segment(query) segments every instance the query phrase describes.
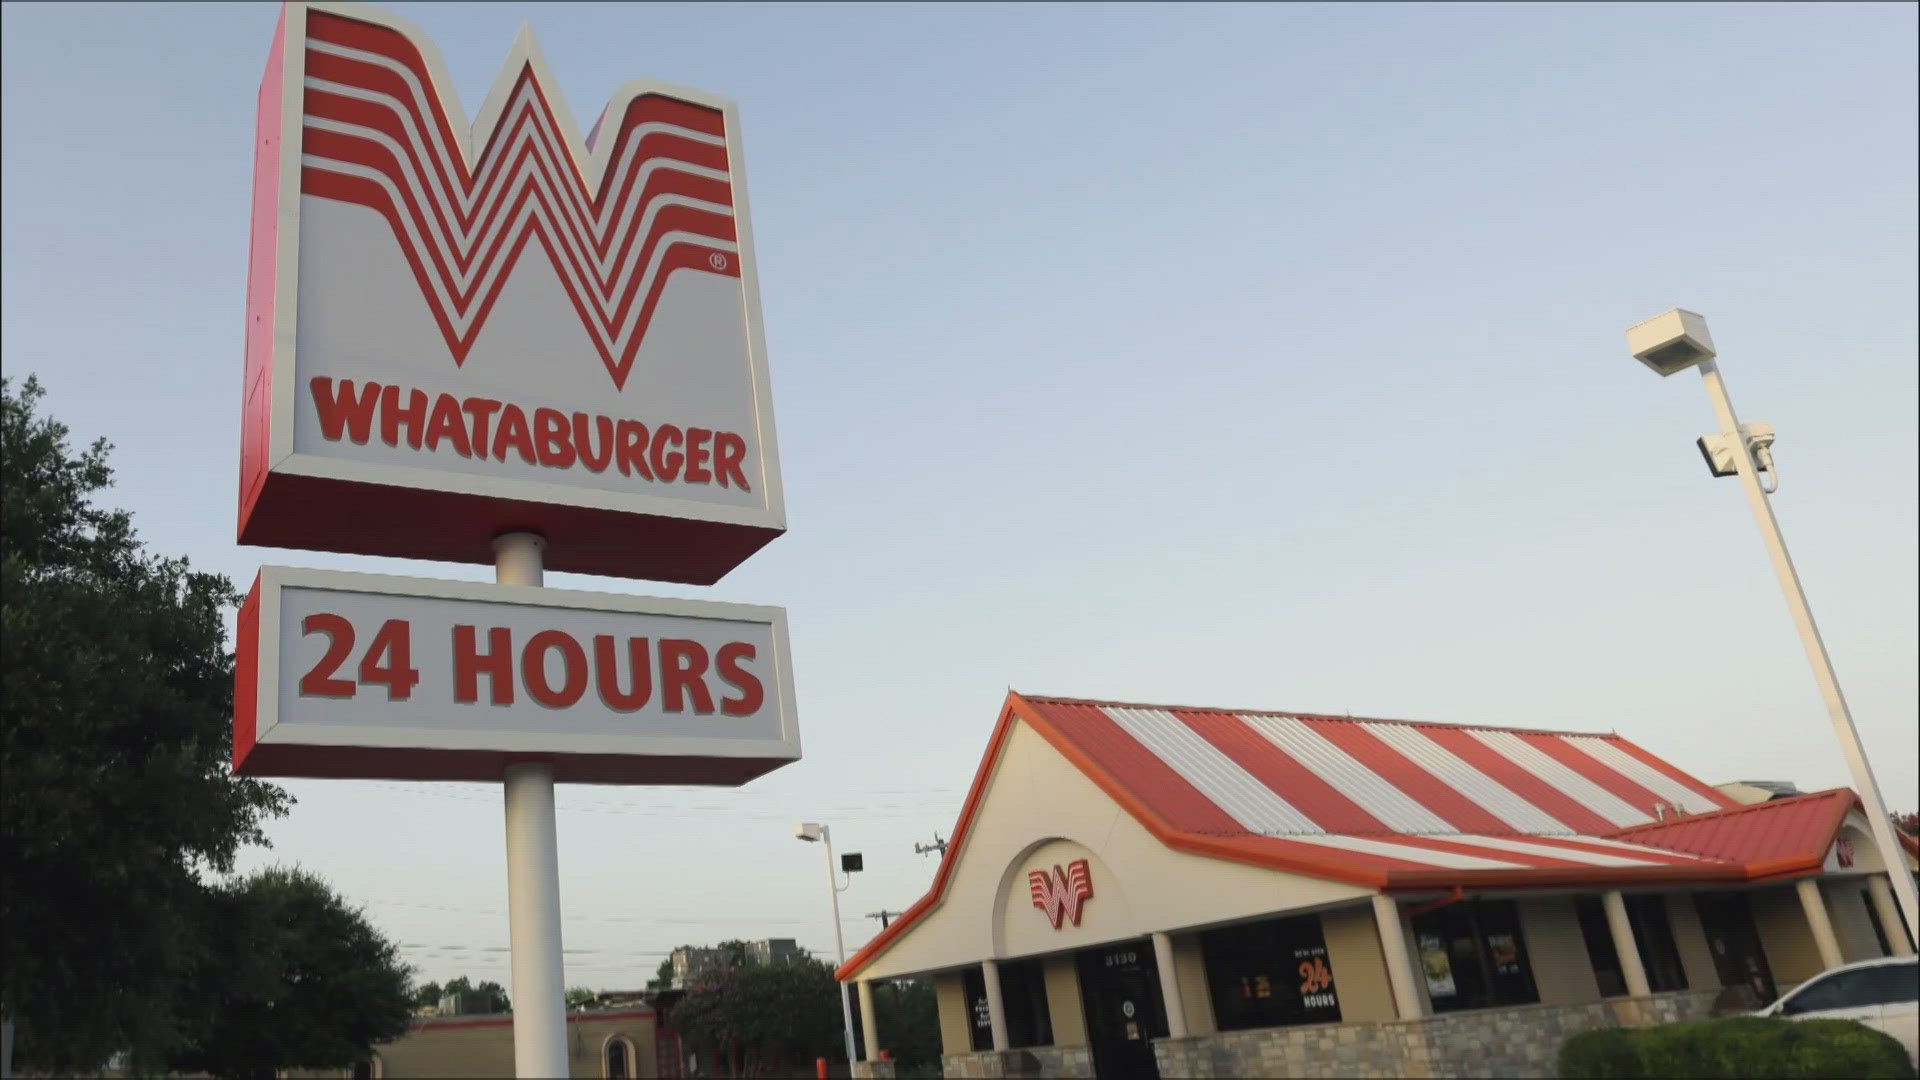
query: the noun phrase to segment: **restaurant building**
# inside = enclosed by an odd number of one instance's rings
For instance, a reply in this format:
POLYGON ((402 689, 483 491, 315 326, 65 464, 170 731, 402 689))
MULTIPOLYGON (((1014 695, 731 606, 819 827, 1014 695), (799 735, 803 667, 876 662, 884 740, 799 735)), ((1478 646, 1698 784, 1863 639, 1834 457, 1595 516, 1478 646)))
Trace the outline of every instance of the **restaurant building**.
POLYGON ((937 990, 946 1076, 1368 1076, 1549 1075, 1559 1043, 1577 1031, 1705 1016, 1716 1008, 1756 1007, 1817 972, 1857 959, 1913 953, 1857 799, 1844 788, 1744 804, 1617 735, 1130 704, 1009 694, 929 892, 838 970, 859 989, 867 1075, 888 1074, 872 1009, 873 982, 929 977, 937 990))

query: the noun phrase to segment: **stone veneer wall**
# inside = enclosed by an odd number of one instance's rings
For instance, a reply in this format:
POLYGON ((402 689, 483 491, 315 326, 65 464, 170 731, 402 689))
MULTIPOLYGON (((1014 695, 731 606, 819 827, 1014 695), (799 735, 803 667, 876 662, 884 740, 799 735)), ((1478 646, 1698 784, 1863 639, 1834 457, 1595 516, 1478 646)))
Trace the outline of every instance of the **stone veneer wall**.
POLYGON ((978 1078, 1016 1077, 1050 1077, 1091 1078, 1095 1076, 1090 1049, 1084 1046, 1066 1047, 1046 1046, 1004 1051, 988 1051, 944 1055, 943 1060, 944 1076, 952 1080, 974 1080, 978 1078))
MULTIPOLYGON (((1329 1024, 1256 1030, 1155 1041, 1154 1047, 1162 1077, 1292 1076, 1297 1077, 1553 1077, 1560 1045, 1573 1034, 1605 1027, 1633 1027, 1707 1017, 1715 994, 1709 991, 1683 991, 1666 994, 1569 1005, 1536 1005, 1482 1010, 1420 1019, 1329 1024)), ((981 1077, 986 1073, 949 1074, 981 1077)))

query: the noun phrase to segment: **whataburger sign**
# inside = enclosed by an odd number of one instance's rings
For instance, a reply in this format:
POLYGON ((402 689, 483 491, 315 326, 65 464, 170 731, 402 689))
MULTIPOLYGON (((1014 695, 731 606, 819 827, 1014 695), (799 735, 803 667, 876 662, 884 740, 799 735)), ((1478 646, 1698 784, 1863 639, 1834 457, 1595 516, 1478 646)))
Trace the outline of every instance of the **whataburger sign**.
POLYGON ((621 87, 583 140, 530 34, 516 41, 501 76, 470 125, 432 43, 403 20, 360 5, 287 5, 260 90, 247 313, 239 532, 241 544, 490 563, 492 533, 531 528, 549 539, 549 569, 710 585, 786 527, 734 105, 713 95, 642 80, 621 87))
POLYGON ((499 585, 264 567, 239 613, 233 768, 241 775, 504 781, 517 1073, 529 1077, 567 1073, 554 782, 737 785, 800 757, 784 611, 770 608, 539 588, 543 568, 709 585, 785 529, 734 107, 710 95, 649 82, 625 85, 582 140, 531 37, 523 32, 476 120, 469 126, 431 42, 402 19, 359 5, 287 4, 260 90, 247 313, 238 538, 244 544, 495 564, 499 585))
MULTIPOLYGON (((287 4, 260 87, 248 301, 238 537, 245 544, 453 561, 495 562, 494 539, 511 532, 542 536, 546 569, 710 584, 785 529, 735 108, 714 95, 642 81, 624 85, 582 139, 531 36, 523 32, 477 118, 469 125, 434 46, 406 21, 361 5, 287 4)), ((544 762, 559 781, 735 784, 799 758, 784 615, 779 609, 266 567, 240 615, 234 768, 245 775, 497 780, 514 762, 544 762)))

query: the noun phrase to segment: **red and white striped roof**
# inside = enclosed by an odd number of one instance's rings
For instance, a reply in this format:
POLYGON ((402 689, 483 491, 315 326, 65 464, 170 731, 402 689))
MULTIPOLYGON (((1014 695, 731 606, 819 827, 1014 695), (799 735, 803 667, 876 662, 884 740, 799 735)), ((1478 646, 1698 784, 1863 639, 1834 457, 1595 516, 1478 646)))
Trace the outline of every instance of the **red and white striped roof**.
POLYGON ((1609 837, 1625 829, 1657 822, 1657 803, 1698 814, 1734 806, 1724 795, 1613 734, 1578 734, 1283 713, 1151 706, 1015 695, 1034 724, 1125 804, 1172 832, 1238 847, 1240 854, 1319 870, 1333 862, 1370 876, 1438 872, 1698 868, 1710 859, 1609 837))
POLYGON ((836 973, 847 981, 918 924, 945 896, 1013 724, 1026 723, 1170 848, 1394 891, 1531 887, 1609 887, 1632 883, 1734 882, 1818 872, 1840 817, 1819 809, 1830 793, 1745 807, 1619 736, 1258 711, 1146 705, 1010 694, 928 893, 851 957, 836 973))

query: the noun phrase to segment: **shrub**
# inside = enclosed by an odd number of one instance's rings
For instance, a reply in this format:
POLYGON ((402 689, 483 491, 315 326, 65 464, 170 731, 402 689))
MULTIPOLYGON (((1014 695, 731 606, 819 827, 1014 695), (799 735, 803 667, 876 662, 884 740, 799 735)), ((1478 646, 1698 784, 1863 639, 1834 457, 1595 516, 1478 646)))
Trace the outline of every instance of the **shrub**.
POLYGON ((1894 1037, 1852 1021, 1814 1019, 1791 1024, 1799 1037, 1790 1048, 1792 1071, 1782 1074, 1798 1077, 1833 1076, 1858 1078, 1865 1080, 1909 1080, 1917 1075, 1905 1049, 1894 1037))
POLYGON ((1912 1080, 1916 1074, 1903 1046, 1893 1038, 1854 1021, 1836 1020, 1793 1021, 1769 1017, 1735 1016, 1701 1022, 1672 1024, 1634 1030, 1609 1029, 1584 1033, 1567 1040, 1560 1051, 1559 1072, 1562 1077, 1601 1080, 1641 1080, 1652 1077, 1698 1078, 1705 1080, 1790 1080, 1835 1077, 1912 1080))
POLYGON ((1558 1076, 1580 1080, 1644 1080, 1648 1075, 1643 1067, 1633 1032, 1620 1029, 1600 1029, 1575 1035, 1563 1044, 1558 1055, 1558 1076))

